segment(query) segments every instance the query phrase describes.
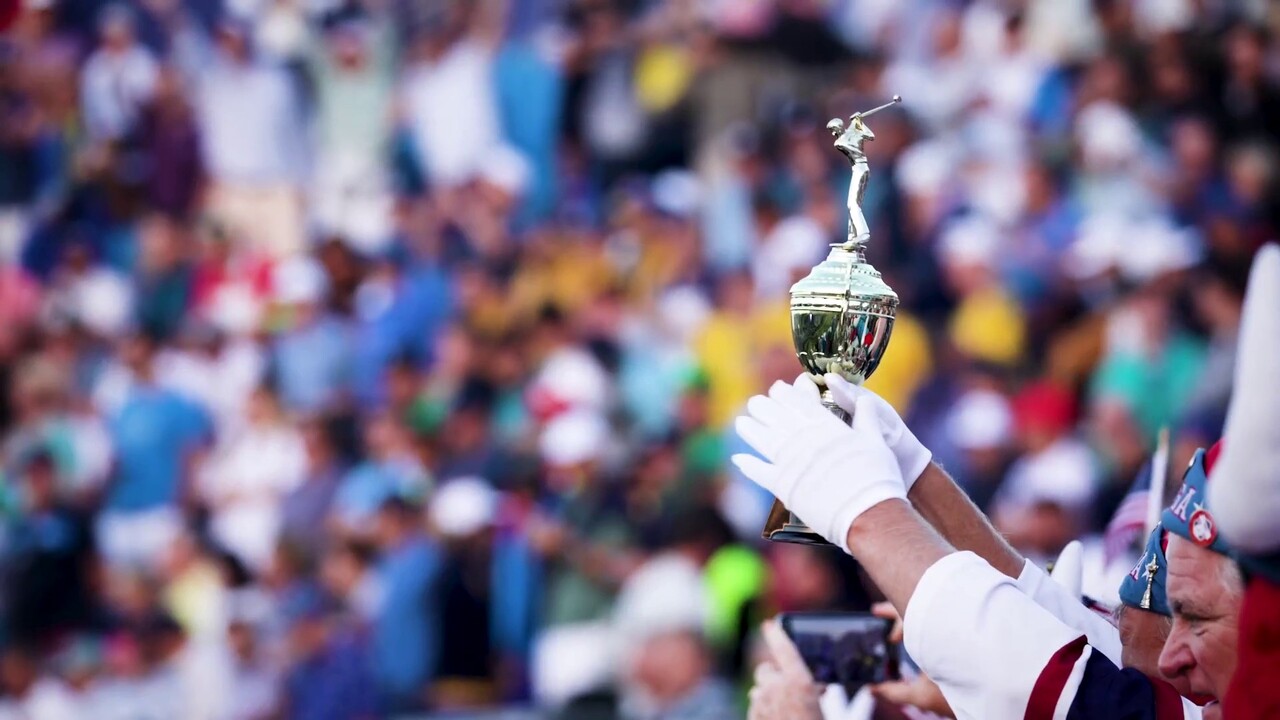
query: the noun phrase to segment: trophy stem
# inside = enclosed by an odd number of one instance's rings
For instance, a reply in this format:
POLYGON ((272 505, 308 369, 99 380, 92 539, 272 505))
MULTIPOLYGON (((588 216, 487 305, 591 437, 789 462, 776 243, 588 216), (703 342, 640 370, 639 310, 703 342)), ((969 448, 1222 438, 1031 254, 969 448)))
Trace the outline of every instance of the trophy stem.
POLYGON ((820 396, 822 405, 838 417, 847 425, 852 424, 852 416, 835 402, 833 395, 829 389, 823 388, 820 396))

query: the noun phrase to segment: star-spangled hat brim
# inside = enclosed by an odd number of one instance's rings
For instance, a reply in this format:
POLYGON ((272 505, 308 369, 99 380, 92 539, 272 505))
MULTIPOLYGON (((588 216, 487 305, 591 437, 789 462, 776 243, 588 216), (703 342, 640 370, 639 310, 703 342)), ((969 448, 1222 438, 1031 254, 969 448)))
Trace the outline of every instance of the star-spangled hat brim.
POLYGON ((1119 589, 1119 596, 1122 603, 1127 606, 1151 611, 1167 617, 1171 616, 1166 593, 1167 565, 1163 544, 1164 529, 1158 524, 1149 537, 1142 555, 1130 573, 1124 576, 1119 589), (1149 579, 1148 568, 1155 559, 1155 572, 1149 579), (1148 584, 1151 589, 1149 596, 1147 592, 1148 584))

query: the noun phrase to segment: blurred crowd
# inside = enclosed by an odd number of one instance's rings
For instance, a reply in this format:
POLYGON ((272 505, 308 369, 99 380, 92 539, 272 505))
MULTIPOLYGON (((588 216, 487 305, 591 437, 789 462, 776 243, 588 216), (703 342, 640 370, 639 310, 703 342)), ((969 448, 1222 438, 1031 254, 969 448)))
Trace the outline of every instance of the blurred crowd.
MULTIPOLYGON (((814 548, 760 543, 770 498, 724 462, 741 445, 730 425, 748 396, 795 373, 786 290, 846 234, 848 166, 823 125, 901 94, 904 104, 870 120, 869 257, 903 301, 887 355, 870 382, 1024 553, 1051 558, 1069 539, 1102 531, 1165 427, 1173 433, 1173 468, 1221 434, 1243 289, 1253 251, 1280 231, 1280 8, 1260 0, 23 0, 0 20, 0 332, 0 718, 356 718, 495 705, 537 706, 567 717, 706 719, 740 716, 752 625, 777 610, 866 607, 868 595, 853 560, 814 548)), ((1099 578, 1092 596, 1109 599, 1117 583, 1099 578)))

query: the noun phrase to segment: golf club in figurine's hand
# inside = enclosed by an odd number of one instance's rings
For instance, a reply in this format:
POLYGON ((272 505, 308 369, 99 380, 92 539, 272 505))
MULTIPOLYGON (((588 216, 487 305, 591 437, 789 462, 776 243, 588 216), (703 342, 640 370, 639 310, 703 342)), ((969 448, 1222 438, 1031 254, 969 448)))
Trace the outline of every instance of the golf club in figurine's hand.
POLYGON ((932 453, 914 435, 891 405, 872 391, 860 386, 856 386, 835 373, 829 373, 824 376, 825 383, 836 405, 851 415, 859 399, 866 398, 874 410, 874 418, 881 434, 897 459, 907 492, 932 461, 932 453))
POLYGON ((853 426, 848 426, 821 404, 819 388, 805 375, 792 384, 776 381, 767 394, 754 396, 747 403, 747 413, 734 422, 739 436, 764 458, 736 453, 731 460, 746 477, 773 493, 794 514, 828 542, 847 551, 847 534, 857 517, 876 504, 893 498, 906 499, 906 492, 896 457, 882 436, 871 396, 858 399, 853 408, 853 426))

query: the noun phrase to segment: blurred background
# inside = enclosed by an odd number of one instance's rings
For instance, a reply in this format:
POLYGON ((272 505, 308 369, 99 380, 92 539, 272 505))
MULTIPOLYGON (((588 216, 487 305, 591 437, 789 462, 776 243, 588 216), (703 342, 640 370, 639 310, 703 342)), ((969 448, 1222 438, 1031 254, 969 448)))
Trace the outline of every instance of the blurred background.
POLYGON ((825 122, 903 95, 903 105, 875 116, 867 203, 871 259, 904 301, 887 355, 870 385, 898 409, 925 444, 1024 553, 1045 562, 1073 537, 1089 537, 1087 593, 1110 602, 1133 536, 1103 533, 1166 426, 1172 431, 1172 476, 1221 432, 1244 282, 1252 253, 1280 229, 1277 165, 1280 131, 1280 5, 1254 0, 8 0, 0 19, 0 718, 340 720, 506 707, 493 717, 716 719, 742 717, 756 623, 780 610, 863 609, 875 596, 851 559, 822 549, 760 543, 770 498, 731 471, 732 420, 748 396, 799 372, 790 340, 786 290, 845 235, 848 163, 831 148, 825 122))

